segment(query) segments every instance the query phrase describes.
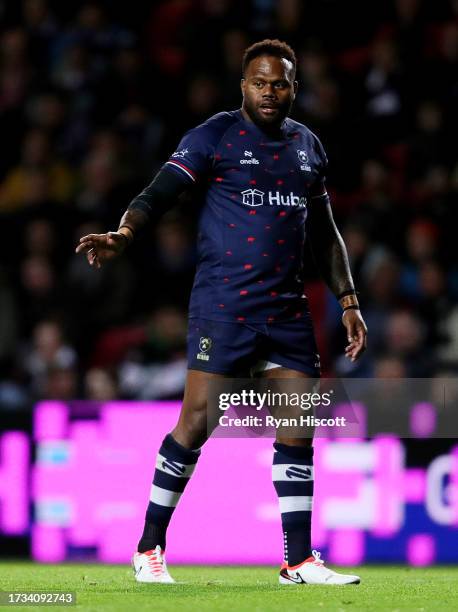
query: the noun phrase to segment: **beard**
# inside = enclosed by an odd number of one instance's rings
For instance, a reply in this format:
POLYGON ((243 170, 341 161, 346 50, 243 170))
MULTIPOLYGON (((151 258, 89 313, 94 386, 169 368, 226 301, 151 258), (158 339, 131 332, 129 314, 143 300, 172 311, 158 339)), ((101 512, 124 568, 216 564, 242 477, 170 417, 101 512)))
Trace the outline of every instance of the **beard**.
POLYGON ((245 109, 251 120, 260 127, 277 127, 281 125, 283 121, 289 114, 292 106, 293 100, 288 100, 281 104, 278 103, 272 104, 272 108, 262 108, 262 105, 268 105, 267 101, 259 106, 245 99, 244 104, 245 109))

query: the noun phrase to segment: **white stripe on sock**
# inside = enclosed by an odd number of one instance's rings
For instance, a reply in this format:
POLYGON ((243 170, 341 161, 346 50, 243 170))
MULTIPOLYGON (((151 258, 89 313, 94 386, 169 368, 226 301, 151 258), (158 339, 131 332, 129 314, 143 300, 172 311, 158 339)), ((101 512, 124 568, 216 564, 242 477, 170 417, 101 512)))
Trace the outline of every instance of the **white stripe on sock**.
POLYGON ((305 482, 314 480, 314 473, 313 466, 307 466, 296 464, 274 464, 272 467, 272 481, 301 481, 305 482), (303 474, 294 473, 294 469, 300 470, 303 474), (293 467, 293 470, 289 469, 293 467))
POLYGON ((280 511, 282 513, 304 511, 312 511, 312 504, 313 496, 288 496, 286 497, 279 497, 279 501, 280 511))
POLYGON ((164 489, 156 485, 152 484, 150 494, 150 501, 156 504, 167 507, 176 507, 181 496, 181 492, 176 492, 164 489))

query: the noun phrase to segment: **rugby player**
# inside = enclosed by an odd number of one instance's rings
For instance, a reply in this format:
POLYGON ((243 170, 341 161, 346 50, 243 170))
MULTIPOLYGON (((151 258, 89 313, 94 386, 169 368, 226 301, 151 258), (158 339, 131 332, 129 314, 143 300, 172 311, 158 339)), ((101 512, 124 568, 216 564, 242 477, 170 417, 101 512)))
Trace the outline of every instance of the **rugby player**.
MULTIPOLYGON (((207 436, 207 382, 225 377, 246 376, 250 373, 271 378, 317 378, 320 374, 319 358, 306 297, 302 272, 305 238, 307 229, 317 266, 343 308, 342 321, 347 333, 346 356, 352 361, 358 359, 366 347, 366 327, 362 318, 344 244, 334 222, 325 182, 327 159, 321 142, 306 126, 288 118, 297 90, 295 53, 285 42, 264 39, 248 48, 243 57, 241 87, 243 101, 241 109, 217 114, 185 134, 175 151, 146 188, 129 205, 116 231, 82 237, 76 251, 85 253, 90 265, 99 268, 108 260, 120 256, 139 231, 173 205, 180 194, 197 183, 205 186, 198 232, 198 263, 189 306, 188 367, 183 404, 176 427, 165 437, 158 453, 144 529, 132 561, 137 582, 173 583, 165 562, 166 533, 172 514, 196 466, 207 436)), ((359 576, 341 574, 327 568, 311 544, 311 519, 313 492, 313 448, 310 438, 276 437, 273 456, 273 482, 278 496, 284 537, 284 558, 279 577, 280 584, 358 584, 359 576)))

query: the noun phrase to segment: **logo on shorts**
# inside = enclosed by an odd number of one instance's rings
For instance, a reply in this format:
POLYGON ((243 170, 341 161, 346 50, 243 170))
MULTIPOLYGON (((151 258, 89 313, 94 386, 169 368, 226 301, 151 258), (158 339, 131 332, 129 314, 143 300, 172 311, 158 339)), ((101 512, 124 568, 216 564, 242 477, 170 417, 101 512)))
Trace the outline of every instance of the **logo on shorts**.
POLYGON ((309 162, 308 155, 306 151, 304 150, 297 150, 298 157, 302 164, 299 169, 310 172, 311 168, 308 162, 309 162))
POLYGON ((201 337, 199 341, 199 349, 200 351, 197 355, 197 359, 208 361, 211 357, 207 354, 210 349, 211 349, 212 345, 212 341, 211 338, 207 337, 201 337))

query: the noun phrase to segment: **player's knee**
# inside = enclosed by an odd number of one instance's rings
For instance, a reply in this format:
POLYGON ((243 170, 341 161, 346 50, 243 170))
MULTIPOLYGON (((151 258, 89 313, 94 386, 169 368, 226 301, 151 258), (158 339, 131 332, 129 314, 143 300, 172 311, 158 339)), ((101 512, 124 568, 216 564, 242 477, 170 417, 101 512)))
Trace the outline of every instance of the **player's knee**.
POLYGON ((186 415, 186 418, 181 419, 172 433, 174 437, 179 443, 188 448, 198 448, 208 439, 206 412, 198 410, 200 411, 194 411, 190 414, 186 415))

